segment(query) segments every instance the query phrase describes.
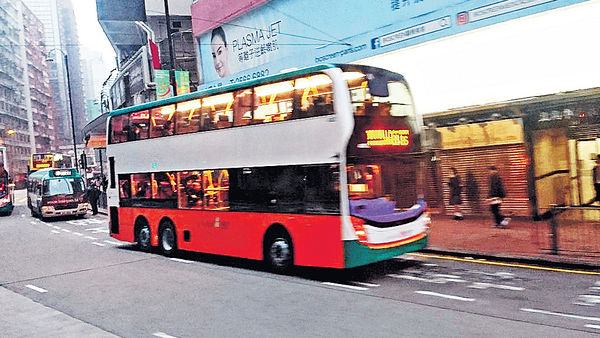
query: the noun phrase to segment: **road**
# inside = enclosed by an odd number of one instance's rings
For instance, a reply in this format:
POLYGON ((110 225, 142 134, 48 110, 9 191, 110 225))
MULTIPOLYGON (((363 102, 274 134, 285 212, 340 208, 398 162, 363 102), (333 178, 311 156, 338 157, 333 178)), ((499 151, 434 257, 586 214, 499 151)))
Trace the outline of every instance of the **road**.
POLYGON ((44 222, 30 216, 25 204, 23 191, 17 193, 18 206, 11 216, 0 218, 2 258, 0 262, 0 332, 5 336, 108 337, 112 336, 133 337, 340 337, 481 337, 573 337, 598 336, 600 332, 600 273, 568 269, 542 269, 503 263, 415 254, 349 271, 302 268, 289 275, 277 275, 264 270, 259 262, 191 253, 181 253, 175 258, 167 258, 155 253, 138 252, 131 244, 118 242, 108 236, 107 216, 89 216, 84 219, 62 219, 44 222))

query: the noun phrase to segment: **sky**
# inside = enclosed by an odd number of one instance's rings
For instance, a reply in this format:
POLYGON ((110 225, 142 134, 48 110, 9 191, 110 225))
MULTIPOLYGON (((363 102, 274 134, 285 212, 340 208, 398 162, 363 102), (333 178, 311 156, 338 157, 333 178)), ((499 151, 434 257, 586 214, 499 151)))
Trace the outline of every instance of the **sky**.
POLYGON ((90 51, 102 53, 104 63, 107 70, 107 77, 109 70, 115 68, 115 53, 102 29, 99 24, 96 13, 96 0, 72 0, 78 28, 79 41, 82 46, 90 51))

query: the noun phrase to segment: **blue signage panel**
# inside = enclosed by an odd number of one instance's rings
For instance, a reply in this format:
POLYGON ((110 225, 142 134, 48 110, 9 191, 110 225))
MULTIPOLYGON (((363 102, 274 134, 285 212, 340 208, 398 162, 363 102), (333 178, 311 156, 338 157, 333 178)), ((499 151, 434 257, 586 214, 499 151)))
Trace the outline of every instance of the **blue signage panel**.
POLYGON ((589 0, 380 0, 376 1, 362 0, 357 1, 337 0, 275 0, 199 36, 198 38, 204 83, 201 88, 218 86, 250 80, 274 74, 286 69, 303 67, 319 63, 346 63, 413 45, 505 21, 589 0))

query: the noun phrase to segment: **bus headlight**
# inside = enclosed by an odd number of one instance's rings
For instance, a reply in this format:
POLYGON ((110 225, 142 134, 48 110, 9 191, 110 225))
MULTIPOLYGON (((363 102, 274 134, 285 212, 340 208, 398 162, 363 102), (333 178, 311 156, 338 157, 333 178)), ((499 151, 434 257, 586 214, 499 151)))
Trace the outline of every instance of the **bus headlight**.
POLYGON ((79 208, 82 209, 88 209, 90 208, 90 204, 88 203, 79 203, 79 208))
POLYGON ((53 206, 42 206, 41 209, 42 212, 54 211, 55 210, 53 206))

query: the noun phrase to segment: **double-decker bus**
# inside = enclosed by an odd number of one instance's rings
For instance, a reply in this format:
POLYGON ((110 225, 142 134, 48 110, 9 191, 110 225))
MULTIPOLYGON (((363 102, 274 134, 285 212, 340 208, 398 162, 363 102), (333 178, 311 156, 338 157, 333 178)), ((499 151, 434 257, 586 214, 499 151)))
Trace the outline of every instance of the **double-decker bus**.
POLYGON ((52 168, 71 168, 71 160, 70 156, 64 155, 60 153, 35 153, 31 155, 29 163, 29 173, 31 173, 41 169, 52 168))
POLYGON ((419 198, 410 209, 399 210, 390 196, 403 192, 394 175, 398 168, 394 159, 411 149, 416 118, 408 85, 401 75, 377 68, 353 65, 320 65, 243 83, 201 91, 111 112, 107 129, 107 151, 110 181, 108 199, 111 237, 136 244, 144 251, 157 245, 164 255, 172 255, 177 249, 266 261, 275 270, 288 270, 292 265, 338 268, 349 268, 391 258, 426 247, 429 218, 424 201, 419 198))
POLYGON ((29 175, 28 181, 27 202, 32 216, 38 216, 42 219, 46 218, 62 216, 76 216, 83 217, 90 208, 85 195, 85 186, 83 177, 74 168, 68 169, 47 168, 41 169, 29 175))

